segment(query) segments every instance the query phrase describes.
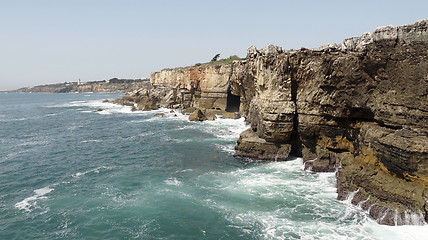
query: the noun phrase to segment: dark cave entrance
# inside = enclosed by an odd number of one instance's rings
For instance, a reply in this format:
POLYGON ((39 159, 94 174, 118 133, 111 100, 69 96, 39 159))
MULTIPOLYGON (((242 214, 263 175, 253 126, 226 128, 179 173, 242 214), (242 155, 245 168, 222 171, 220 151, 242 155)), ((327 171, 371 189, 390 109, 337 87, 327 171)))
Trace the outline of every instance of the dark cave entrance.
POLYGON ((229 112, 239 112, 240 102, 240 96, 234 95, 231 93, 230 88, 227 93, 227 100, 226 111, 229 112))

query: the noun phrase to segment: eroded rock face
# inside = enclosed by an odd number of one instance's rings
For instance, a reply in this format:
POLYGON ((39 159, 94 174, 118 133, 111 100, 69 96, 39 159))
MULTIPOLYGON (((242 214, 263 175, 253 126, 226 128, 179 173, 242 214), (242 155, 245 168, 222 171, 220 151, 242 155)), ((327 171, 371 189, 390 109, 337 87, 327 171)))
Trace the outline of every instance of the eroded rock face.
POLYGON ((359 37, 349 38, 344 40, 340 47, 341 50, 346 51, 364 51, 367 46, 374 44, 381 44, 385 42, 389 42, 396 45, 402 45, 418 43, 428 43, 428 34, 427 27, 428 23, 426 19, 412 24, 401 26, 400 27, 386 26, 377 28, 374 32, 370 32, 366 33, 359 37))
POLYGON ((270 46, 264 49, 249 47, 246 59, 229 64, 165 70, 152 74, 153 90, 131 94, 131 97, 138 98, 148 109, 159 106, 185 108, 193 107, 213 118, 212 111, 226 111, 233 96, 238 96, 239 113, 244 116, 251 127, 241 134, 237 144, 235 156, 264 160, 285 160, 291 155, 303 156, 306 168, 315 171, 337 171, 338 199, 351 198, 352 202, 367 210, 381 224, 419 224, 428 219, 428 19, 413 24, 399 27, 386 26, 356 38, 345 39, 341 45, 329 44, 313 50, 304 49, 287 53, 278 47, 270 46))
MULTIPOLYGON (((254 77, 256 92, 250 106, 249 116, 254 131, 265 141, 292 145, 291 152, 299 154, 304 158, 306 167, 316 171, 334 171, 338 168, 338 199, 345 199, 351 197, 353 203, 359 204, 373 216, 379 223, 392 225, 397 224, 417 224, 427 219, 428 179, 428 50, 427 21, 421 21, 414 24, 396 28, 390 26, 376 29, 374 33, 367 33, 361 37, 345 40, 341 47, 329 46, 311 51, 305 50, 277 55, 276 59, 259 56, 250 62, 258 67, 254 77), (291 112, 292 107, 284 108, 278 111, 288 116, 271 125, 265 115, 276 113, 275 104, 260 104, 260 95, 270 87, 257 89, 267 76, 273 75, 271 68, 282 77, 276 77, 283 85, 292 84, 279 91, 283 94, 280 100, 294 102, 296 113, 291 112), (287 124, 292 125, 290 138, 271 138, 268 132, 285 136, 287 131, 282 126, 287 124), (405 222, 411 214, 419 216, 420 221, 405 222), (279 62, 289 62, 281 66, 279 62), (285 97, 289 93, 291 98, 285 97)), ((238 152, 245 141, 246 135, 242 134, 237 146, 238 152)), ((242 147, 245 151, 251 151, 245 143, 242 147)), ((251 156, 247 152, 241 156, 251 156)))
POLYGON ((338 181, 338 199, 352 198, 352 202, 359 205, 370 213, 379 223, 388 225, 419 224, 427 220, 428 204, 428 50, 427 20, 396 28, 391 26, 379 28, 358 38, 347 39, 340 45, 329 44, 318 49, 279 53, 272 56, 264 56, 260 50, 251 49, 244 67, 239 68, 252 70, 235 80, 239 86, 246 86, 251 96, 247 117, 253 128, 243 133, 238 141, 236 156, 275 160, 277 155, 286 156, 280 146, 291 146, 288 151, 303 157, 306 168, 316 171, 337 171, 338 181), (409 221, 411 214, 413 220, 409 221))
POLYGON ((175 104, 180 104, 181 109, 182 108, 194 107, 202 109, 213 109, 226 110, 230 76, 232 71, 232 64, 220 64, 212 65, 174 69, 166 69, 159 72, 152 73, 150 82, 158 92, 156 94, 160 99, 159 104, 163 107, 170 107, 175 104))

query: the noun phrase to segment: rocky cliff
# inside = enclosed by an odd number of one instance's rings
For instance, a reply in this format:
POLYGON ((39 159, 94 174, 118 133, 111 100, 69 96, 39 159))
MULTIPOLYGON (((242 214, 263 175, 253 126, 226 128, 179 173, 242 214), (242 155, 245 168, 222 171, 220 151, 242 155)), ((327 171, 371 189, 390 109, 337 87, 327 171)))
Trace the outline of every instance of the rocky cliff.
POLYGON ((246 105, 240 108, 240 96, 232 94, 231 84, 230 79, 233 72, 233 63, 223 64, 219 64, 213 63, 200 66, 182 68, 168 69, 152 73, 150 80, 153 89, 143 88, 126 94, 123 98, 115 102, 128 105, 136 104, 138 110, 149 110, 156 109, 160 107, 187 109, 183 112, 194 113, 190 116, 198 115, 194 120, 213 120, 217 115, 221 115, 225 117, 235 118, 239 117, 239 109, 246 109, 246 105))
POLYGON ((159 107, 186 108, 193 107, 203 110, 236 111, 245 116, 252 127, 242 133, 238 141, 235 156, 266 160, 285 160, 291 155, 304 157, 305 168, 315 171, 336 171, 337 179, 338 199, 342 200, 348 198, 365 210, 380 223, 390 225, 421 224, 428 220, 428 28, 428 20, 422 20, 414 24, 397 27, 388 26, 379 28, 360 37, 345 39, 342 44, 329 44, 316 49, 302 49, 298 51, 283 51, 279 47, 271 46, 261 49, 250 47, 246 59, 228 64, 162 70, 151 75, 152 90, 141 90, 127 95, 129 101, 140 102, 140 109, 151 109, 159 107))

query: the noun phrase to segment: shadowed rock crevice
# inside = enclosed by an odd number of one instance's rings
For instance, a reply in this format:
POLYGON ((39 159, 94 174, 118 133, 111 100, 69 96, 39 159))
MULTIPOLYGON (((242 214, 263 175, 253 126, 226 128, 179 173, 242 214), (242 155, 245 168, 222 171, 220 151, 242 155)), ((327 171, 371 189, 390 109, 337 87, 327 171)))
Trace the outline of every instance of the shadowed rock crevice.
POLYGON ((291 135, 291 150, 290 155, 296 156, 298 157, 302 157, 302 144, 300 140, 299 131, 298 109, 297 100, 297 96, 298 84, 295 78, 294 79, 294 74, 292 70, 290 74, 291 84, 291 98, 296 107, 293 119, 293 127, 291 135))
POLYGON ((227 102, 226 109, 224 109, 228 112, 239 112, 240 104, 240 96, 239 96, 232 94, 230 88, 227 93, 227 102))

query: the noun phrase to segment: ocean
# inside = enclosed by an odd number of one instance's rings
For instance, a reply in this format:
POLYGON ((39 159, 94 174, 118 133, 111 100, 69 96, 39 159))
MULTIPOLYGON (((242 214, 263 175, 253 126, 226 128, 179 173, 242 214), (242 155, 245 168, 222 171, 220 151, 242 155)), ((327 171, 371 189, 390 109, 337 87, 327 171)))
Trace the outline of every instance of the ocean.
POLYGON ((186 115, 167 109, 145 112, 131 112, 130 107, 103 103, 103 99, 117 99, 123 94, 87 93, 63 94, 39 93, 0 93, 0 239, 407 239, 425 239, 428 234, 428 226, 387 226, 379 225, 357 206, 353 206, 349 201, 336 201, 335 173, 315 173, 303 170, 302 159, 295 158, 285 162, 257 162, 233 157, 235 143, 242 131, 248 128, 243 118, 235 120, 228 119, 200 122, 189 122, 186 115), (155 113, 163 113, 165 117, 155 117, 155 113))

